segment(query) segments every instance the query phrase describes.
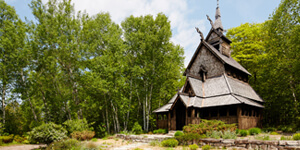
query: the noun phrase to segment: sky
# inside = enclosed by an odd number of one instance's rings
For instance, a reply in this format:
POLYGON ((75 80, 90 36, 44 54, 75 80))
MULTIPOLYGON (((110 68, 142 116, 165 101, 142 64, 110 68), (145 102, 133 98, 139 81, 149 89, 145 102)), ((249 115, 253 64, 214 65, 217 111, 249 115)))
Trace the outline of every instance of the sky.
MULTIPOLYGON (((211 28, 210 22, 206 18, 206 13, 214 22, 214 18, 217 4, 217 0, 72 0, 75 6, 76 11, 85 11, 90 15, 94 15, 100 12, 107 12, 110 14, 113 21, 119 24, 127 17, 131 15, 138 16, 152 14, 154 17, 161 12, 168 16, 168 17, 171 22, 171 27, 173 35, 171 39, 173 43, 181 45, 184 49, 185 53, 185 59, 184 63, 186 67, 200 42, 200 35, 196 32, 195 27, 198 27, 204 34, 205 37, 211 28)), ((238 26, 244 23, 261 23, 268 19, 270 16, 280 4, 280 0, 220 0, 221 20, 225 30, 238 26)), ((21 19, 25 20, 25 16, 29 20, 35 20, 28 5, 32 0, 5 0, 7 3, 15 8, 17 13, 21 19)), ((45 3, 48 0, 41 0, 45 3)))

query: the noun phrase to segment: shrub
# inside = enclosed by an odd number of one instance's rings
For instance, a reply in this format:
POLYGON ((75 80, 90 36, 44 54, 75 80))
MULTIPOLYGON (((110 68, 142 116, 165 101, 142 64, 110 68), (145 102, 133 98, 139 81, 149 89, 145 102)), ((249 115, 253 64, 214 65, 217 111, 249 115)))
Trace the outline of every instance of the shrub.
POLYGON ((29 141, 32 143, 38 143, 36 142, 42 143, 49 144, 53 142, 61 140, 67 138, 66 134, 67 132, 61 125, 57 125, 51 122, 47 124, 43 124, 39 126, 34 128, 30 133, 29 131, 29 141))
POLYGON ((211 138, 218 139, 222 137, 222 131, 217 131, 213 130, 213 131, 208 132, 207 131, 206 136, 211 138))
POLYGON ((132 127, 132 132, 136 134, 142 134, 143 132, 142 128, 137 121, 136 123, 135 121, 133 128, 132 127))
POLYGON ((149 146, 157 146, 161 143, 156 140, 155 141, 151 141, 149 144, 151 145, 149 146))
POLYGON ((68 120, 63 123, 64 126, 68 132, 68 136, 69 135, 73 132, 75 131, 79 131, 90 130, 89 125, 86 119, 76 119, 74 120, 68 120))
POLYGON ((163 140, 161 143, 162 146, 167 147, 174 147, 178 146, 178 141, 175 139, 165 139, 167 140, 163 140))
POLYGON ((63 140, 51 143, 47 148, 47 150, 59 150, 72 149, 77 148, 75 147, 79 146, 79 142, 75 139, 65 139, 67 140, 63 140))
POLYGON ((267 127, 269 128, 263 128, 262 130, 265 132, 272 132, 276 131, 276 128, 272 127, 267 127))
POLYGON ((297 133, 293 135, 293 140, 300 140, 300 133, 297 133))
POLYGON ((168 130, 166 129, 156 129, 158 130, 154 130, 153 133, 156 134, 164 134, 168 133, 168 130))
POLYGON ((249 134, 251 135, 255 135, 261 133, 261 129, 259 128, 253 128, 249 129, 249 134))
POLYGON ((0 136, 0 140, 4 143, 9 143, 13 142, 13 138, 14 140, 13 135, 8 135, 10 136, 0 136))
POLYGON ((190 150, 197 150, 195 149, 199 148, 197 144, 192 144, 194 145, 189 145, 190 150))
POLYGON ((92 138, 91 141, 96 142, 99 140, 96 138, 92 138))
POLYGON ((269 134, 274 135, 278 135, 280 134, 274 131, 269 134))
POLYGON ((90 140, 95 136, 95 132, 94 131, 90 131, 86 130, 84 131, 76 131, 72 133, 71 132, 71 137, 73 138, 81 141, 86 140, 90 140))
POLYGON ((176 131, 174 135, 175 137, 178 136, 182 136, 184 133, 180 131, 176 131))
POLYGON ((292 137, 288 136, 281 136, 280 140, 292 140, 292 137))
POLYGON ((21 143, 27 139, 24 137, 18 136, 20 135, 16 135, 16 137, 15 135, 13 140, 18 143, 21 143))
POLYGON ((210 150, 211 148, 211 146, 209 145, 204 145, 203 147, 202 145, 202 150, 210 150))
POLYGON ((196 133, 187 133, 179 136, 175 136, 175 137, 179 142, 181 144, 185 145, 190 142, 197 141, 202 137, 198 134, 196 133))
POLYGON ((236 132, 233 132, 229 130, 225 131, 224 131, 221 137, 224 139, 236 139, 237 135, 236 132))
POLYGON ((198 133, 200 135, 208 133, 206 132, 211 132, 215 130, 216 131, 227 131, 225 130, 235 131, 237 128, 235 124, 226 124, 223 122, 219 120, 208 120, 202 119, 200 123, 198 124, 190 124, 186 126, 184 126, 183 131, 185 133, 198 133))
POLYGON ((248 135, 248 131, 246 130, 239 130, 239 135, 242 136, 247 136, 248 135))

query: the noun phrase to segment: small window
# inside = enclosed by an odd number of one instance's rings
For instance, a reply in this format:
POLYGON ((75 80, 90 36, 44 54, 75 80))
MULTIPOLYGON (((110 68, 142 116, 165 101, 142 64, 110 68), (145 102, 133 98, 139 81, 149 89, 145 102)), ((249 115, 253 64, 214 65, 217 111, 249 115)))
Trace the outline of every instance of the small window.
POLYGON ((158 120, 162 120, 162 115, 160 113, 158 116, 158 120))

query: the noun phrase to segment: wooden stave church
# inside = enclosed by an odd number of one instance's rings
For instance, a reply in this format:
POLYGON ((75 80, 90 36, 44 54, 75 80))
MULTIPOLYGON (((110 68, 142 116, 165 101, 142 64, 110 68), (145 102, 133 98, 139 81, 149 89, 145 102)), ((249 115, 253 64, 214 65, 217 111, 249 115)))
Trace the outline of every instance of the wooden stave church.
POLYGON ((254 90, 249 84, 248 77, 250 73, 230 56, 230 45, 231 41, 223 34, 223 28, 221 18, 219 4, 217 5, 214 23, 208 18, 210 20, 212 27, 206 38, 204 39, 203 34, 197 29, 201 36, 201 41, 184 73, 186 80, 185 84, 171 99, 167 104, 153 111, 156 115, 157 123, 156 121, 157 128, 161 128, 171 130, 182 130, 183 126, 189 124, 198 124, 201 119, 212 119, 221 120, 227 123, 236 123, 239 129, 248 129, 254 127, 261 127, 262 114, 264 107, 263 105, 264 101, 254 90))

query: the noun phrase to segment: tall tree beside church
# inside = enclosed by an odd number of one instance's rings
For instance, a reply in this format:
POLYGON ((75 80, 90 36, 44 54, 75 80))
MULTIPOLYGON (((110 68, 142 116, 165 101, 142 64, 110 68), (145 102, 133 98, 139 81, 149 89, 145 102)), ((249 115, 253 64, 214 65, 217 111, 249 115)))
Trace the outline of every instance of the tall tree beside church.
POLYGON ((165 15, 160 13, 154 18, 150 15, 138 17, 131 16, 125 19, 122 23, 125 41, 128 47, 127 52, 135 62, 129 62, 135 73, 134 79, 132 84, 138 92, 135 93, 140 105, 136 107, 142 107, 143 123, 143 127, 145 131, 148 131, 151 117, 153 109, 158 107, 157 105, 163 98, 166 93, 166 87, 172 87, 175 89, 168 89, 175 91, 176 86, 169 86, 172 84, 177 83, 180 78, 183 65, 183 49, 179 46, 177 46, 170 42, 172 34, 169 20, 165 15))
POLYGON ((14 79, 16 71, 17 66, 20 55, 18 55, 20 50, 24 47, 25 29, 25 25, 18 17, 13 7, 10 6, 5 3, 5 1, 0 1, 0 52, 1 50, 0 59, 1 59, 0 66, 0 75, 2 103, 2 111, 3 113, 2 118, 4 125, 5 123, 5 109, 7 93, 8 90, 11 89, 12 83, 14 79))
POLYGON ((264 78, 265 83, 273 86, 265 87, 266 93, 277 93, 275 94, 268 94, 268 98, 270 101, 270 110, 279 110, 275 113, 269 114, 281 117, 277 119, 279 123, 283 123, 290 124, 295 123, 297 117, 299 117, 299 105, 300 85, 299 87, 300 79, 299 75, 300 65, 299 61, 300 59, 300 38, 300 0, 283 0, 267 22, 266 23, 267 37, 266 44, 266 48, 268 55, 267 63, 265 73, 268 74, 269 78, 264 78))

